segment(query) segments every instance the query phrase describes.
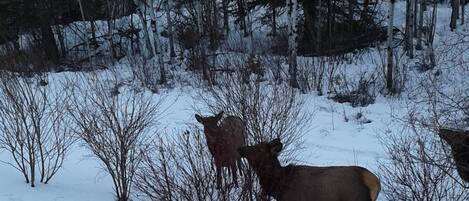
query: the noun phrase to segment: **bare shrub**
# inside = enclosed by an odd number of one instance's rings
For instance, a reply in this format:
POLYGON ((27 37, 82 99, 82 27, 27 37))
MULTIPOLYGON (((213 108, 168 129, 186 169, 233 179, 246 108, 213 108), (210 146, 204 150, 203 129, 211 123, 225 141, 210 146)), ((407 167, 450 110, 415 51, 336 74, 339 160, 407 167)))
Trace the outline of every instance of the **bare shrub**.
POLYGON ((388 156, 388 161, 383 161, 379 167, 385 195, 388 200, 413 200, 417 201, 438 200, 468 200, 469 196, 465 187, 457 177, 457 173, 452 165, 452 160, 447 155, 449 150, 445 148, 435 134, 421 129, 406 129, 403 133, 399 133, 399 136, 389 136, 386 140, 386 145, 388 156))
POLYGON ((160 73, 158 73, 157 66, 160 65, 156 63, 152 60, 147 60, 144 58, 139 57, 135 55, 135 56, 128 57, 128 61, 130 66, 132 75, 134 80, 138 80, 142 85, 143 86, 153 92, 156 93, 158 92, 158 86, 161 82, 161 78, 159 77, 160 73))
POLYGON ((151 147, 149 152, 144 152, 144 159, 136 174, 134 182, 139 198, 144 200, 185 201, 238 200, 257 200, 260 194, 260 186, 253 182, 254 178, 252 174, 245 176, 240 185, 241 188, 236 188, 232 182, 224 184, 220 189, 216 189, 216 177, 212 160, 205 141, 203 132, 193 127, 189 127, 190 131, 186 131, 182 134, 175 137, 163 138, 156 139, 151 147))
POLYGON ((437 50, 439 57, 435 68, 430 68, 425 71, 413 76, 414 85, 407 87, 407 115, 403 122, 407 130, 398 137, 389 138, 388 153, 390 158, 389 165, 381 167, 388 191, 388 199, 393 200, 469 200, 467 192, 469 187, 467 183, 463 182, 457 172, 450 148, 446 142, 438 137, 437 132, 441 127, 461 129, 466 128, 469 124, 467 120, 469 112, 467 105, 468 96, 466 92, 469 86, 467 81, 468 69, 467 60, 462 55, 467 46, 458 37, 448 37, 455 41, 450 45, 444 44, 437 50), (447 50, 452 50, 450 54, 447 50))
POLYGON ((73 102, 68 110, 78 128, 76 131, 86 146, 102 164, 106 172, 111 176, 115 193, 118 201, 128 201, 132 187, 132 181, 137 167, 140 163, 145 149, 146 140, 152 131, 152 126, 159 114, 159 107, 162 99, 153 100, 154 96, 147 92, 133 89, 129 87, 121 87, 122 92, 117 94, 112 92, 111 88, 107 86, 114 84, 118 86, 119 80, 112 76, 109 80, 102 79, 107 75, 99 75, 100 80, 95 74, 89 77, 84 76, 83 81, 74 94, 73 102))
POLYGON ((67 84, 55 88, 47 84, 46 80, 35 77, 29 78, 23 77, 16 73, 12 73, 2 72, 0 82, 0 147, 8 151, 14 162, 6 162, 22 173, 25 179, 26 183, 30 183, 31 187, 35 186, 38 175, 41 183, 47 184, 60 169, 68 152, 70 147, 74 141, 71 130, 69 119, 67 115, 64 111, 68 101, 67 84))
MULTIPOLYGON (((240 117, 246 125, 247 133, 246 144, 253 144, 278 138, 281 138, 285 145, 286 155, 293 156, 293 153, 300 150, 303 136, 307 131, 312 115, 304 110, 304 103, 298 91, 289 87, 288 83, 274 82, 261 82, 258 77, 252 80, 250 76, 238 71, 236 73, 228 74, 224 74, 218 77, 217 84, 206 90, 200 91, 195 98, 201 100, 206 108, 214 114, 224 110, 226 114, 240 117)), ((246 69, 249 64, 242 61, 238 61, 237 67, 241 69, 246 69)))
POLYGON ((346 102, 350 103, 352 107, 365 107, 375 102, 376 95, 375 91, 376 87, 376 77, 375 73, 362 72, 359 76, 358 81, 349 81, 346 74, 341 75, 343 76, 336 76, 333 82, 335 82, 333 92, 334 95, 330 98, 337 102, 342 103, 346 102))

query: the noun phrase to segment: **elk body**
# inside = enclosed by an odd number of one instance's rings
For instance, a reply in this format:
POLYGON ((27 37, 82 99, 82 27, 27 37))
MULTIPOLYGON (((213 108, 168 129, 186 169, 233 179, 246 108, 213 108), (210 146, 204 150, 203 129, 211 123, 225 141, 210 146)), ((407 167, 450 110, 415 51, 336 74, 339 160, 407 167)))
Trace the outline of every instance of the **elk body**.
POLYGON ((242 164, 241 157, 237 151, 238 148, 244 146, 245 142, 245 126, 243 122, 239 117, 231 116, 225 117, 219 126, 218 123, 221 119, 223 115, 223 112, 221 112, 215 116, 203 117, 199 115, 195 115, 196 120, 204 126, 204 131, 209 151, 213 157, 216 168, 217 188, 221 188, 222 172, 223 167, 227 167, 233 178, 234 183, 237 185, 237 169, 241 175, 242 173, 242 164))
POLYGON ((248 162, 258 176, 263 193, 273 197, 278 201, 376 201, 380 190, 380 180, 372 173, 364 168, 355 166, 345 167, 320 167, 293 165, 282 167, 277 157, 278 153, 282 150, 283 146, 279 139, 275 139, 269 143, 265 142, 252 146, 243 147, 238 150, 242 157, 246 158, 248 162))
POLYGON ((456 168, 460 176, 464 181, 469 182, 469 131, 465 131, 445 129, 439 129, 439 135, 442 139, 448 143, 451 148, 453 158, 456 164, 456 168))

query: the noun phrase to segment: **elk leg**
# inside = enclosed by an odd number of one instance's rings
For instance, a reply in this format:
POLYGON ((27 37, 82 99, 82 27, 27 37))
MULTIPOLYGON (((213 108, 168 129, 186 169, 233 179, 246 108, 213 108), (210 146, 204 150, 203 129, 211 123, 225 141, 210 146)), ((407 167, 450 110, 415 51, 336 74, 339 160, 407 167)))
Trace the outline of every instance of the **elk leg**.
POLYGON ((217 182, 216 180, 217 189, 220 189, 221 187, 221 175, 222 177, 221 172, 221 168, 222 167, 218 166, 216 168, 216 178, 217 182))
POLYGON ((234 183, 236 187, 238 187, 237 174, 236 163, 235 163, 230 167, 234 183))
POLYGON ((243 170, 242 167, 243 169, 242 164, 243 166, 241 158, 239 158, 237 162, 237 165, 240 175, 243 176, 243 170))

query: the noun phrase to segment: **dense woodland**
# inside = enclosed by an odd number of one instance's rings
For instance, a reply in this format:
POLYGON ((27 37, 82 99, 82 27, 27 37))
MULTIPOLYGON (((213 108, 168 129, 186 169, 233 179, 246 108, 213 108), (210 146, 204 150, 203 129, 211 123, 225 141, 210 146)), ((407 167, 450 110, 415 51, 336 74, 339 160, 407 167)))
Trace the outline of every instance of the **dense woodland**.
MULTIPOLYGON (((0 0, 0 149, 13 158, 5 163, 16 169, 31 187, 51 182, 63 165, 67 155, 78 143, 90 151, 110 177, 117 201, 139 200, 284 200, 276 186, 266 190, 266 183, 283 183, 274 179, 265 181, 255 168, 239 165, 239 172, 214 154, 218 146, 231 147, 227 139, 212 142, 206 128, 224 130, 216 124, 222 119, 239 118, 245 133, 242 145, 260 145, 273 150, 267 156, 280 163, 277 158, 282 150, 281 162, 295 162, 313 117, 305 108, 312 108, 302 97, 312 95, 363 109, 381 99, 397 101, 402 114, 391 114, 394 123, 403 127, 382 128, 386 159, 374 172, 381 181, 380 200, 468 200, 469 138, 469 81, 469 28, 467 24, 469 0, 159 0, 0 0), (194 122, 202 123, 184 125, 175 137, 166 137, 158 124, 164 110, 165 94, 178 87, 194 87, 193 97, 205 110, 197 108, 194 122), (202 111, 219 115, 201 116, 202 111)), ((348 117, 344 108, 342 113, 344 122, 356 121, 363 125, 371 123, 361 111, 348 117)), ((296 166, 287 166, 285 171, 294 171, 296 166)), ((239 146, 230 150, 237 156, 239 146)))

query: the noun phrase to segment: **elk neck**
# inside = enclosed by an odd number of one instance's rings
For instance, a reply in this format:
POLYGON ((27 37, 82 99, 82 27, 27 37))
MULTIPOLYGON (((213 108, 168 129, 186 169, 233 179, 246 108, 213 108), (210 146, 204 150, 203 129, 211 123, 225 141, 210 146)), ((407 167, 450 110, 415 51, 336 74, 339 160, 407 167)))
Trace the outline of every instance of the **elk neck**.
POLYGON ((206 135, 207 138, 211 141, 215 142, 215 141, 220 134, 221 134, 221 128, 217 125, 213 125, 209 126, 204 126, 204 131, 206 135))
POLYGON ((285 185, 288 178, 288 168, 282 167, 280 163, 277 158, 272 159, 266 159, 259 164, 253 164, 253 168, 256 173, 259 177, 260 183, 264 192, 276 198, 280 197, 281 192, 285 189, 285 185))

